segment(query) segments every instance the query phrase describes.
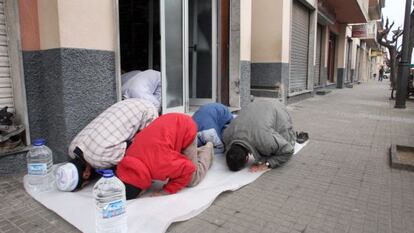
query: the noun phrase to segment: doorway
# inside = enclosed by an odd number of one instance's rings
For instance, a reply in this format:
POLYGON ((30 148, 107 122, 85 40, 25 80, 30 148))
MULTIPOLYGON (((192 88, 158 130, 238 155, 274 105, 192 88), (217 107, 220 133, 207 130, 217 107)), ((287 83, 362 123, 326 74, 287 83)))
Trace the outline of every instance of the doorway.
POLYGON ((221 103, 225 105, 229 106, 229 48, 230 48, 229 44, 230 32, 229 34, 230 26, 229 22, 230 20, 230 0, 221 0, 219 8, 220 15, 219 20, 220 18, 219 29, 219 59, 218 64, 220 64, 219 75, 219 84, 220 88, 218 88, 219 92, 220 92, 218 96, 221 103))
POLYGON ((162 112, 187 112, 190 105, 200 105, 216 101, 217 97, 217 27, 218 11, 217 0, 161 0, 157 1, 149 0, 119 0, 120 61, 122 73, 137 70, 153 69, 161 72, 162 88, 162 112))
POLYGON ((216 101, 217 93, 216 94, 217 86, 217 0, 189 0, 189 18, 188 22, 189 30, 188 36, 189 40, 189 90, 190 105, 201 105, 207 103, 216 101))
POLYGON ((185 38, 186 34, 185 27, 187 9, 186 1, 176 0, 118 0, 119 16, 120 55, 121 73, 137 70, 141 71, 151 69, 161 72, 162 90, 162 112, 185 112, 186 96, 185 87, 187 75, 186 68, 186 61, 187 57, 185 51, 187 51, 185 38))
POLYGON ((328 83, 334 83, 335 68, 336 46, 336 35, 331 32, 330 33, 329 38, 328 57, 328 83))
POLYGON ((135 70, 144 70, 151 69, 159 71, 161 70, 160 49, 160 12, 159 1, 145 0, 119 0, 119 18, 120 48, 121 72, 127 72, 135 70))

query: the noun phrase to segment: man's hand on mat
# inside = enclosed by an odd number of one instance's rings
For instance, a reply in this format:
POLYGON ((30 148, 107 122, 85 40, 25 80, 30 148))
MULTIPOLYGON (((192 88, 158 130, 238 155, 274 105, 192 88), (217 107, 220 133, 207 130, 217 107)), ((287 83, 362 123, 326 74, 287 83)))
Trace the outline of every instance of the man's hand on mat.
POLYGON ((258 172, 263 171, 269 169, 265 164, 256 164, 252 165, 249 169, 250 172, 258 172))
POLYGON ((152 197, 156 197, 166 195, 167 193, 162 190, 158 190, 160 191, 154 191, 153 194, 152 192, 150 196, 152 197))

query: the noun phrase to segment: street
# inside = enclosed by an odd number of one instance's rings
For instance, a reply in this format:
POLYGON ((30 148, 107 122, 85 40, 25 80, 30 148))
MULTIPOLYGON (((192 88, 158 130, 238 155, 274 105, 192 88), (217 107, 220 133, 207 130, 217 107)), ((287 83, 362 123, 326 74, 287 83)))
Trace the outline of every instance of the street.
MULTIPOLYGON (((311 142, 285 166, 268 172, 254 182, 234 192, 227 192, 220 195, 208 209, 196 217, 185 222, 172 224, 167 231, 176 233, 212 232, 216 233, 225 232, 301 233, 334 232, 363 233, 386 232, 405 233, 414 232, 414 173, 389 168, 389 148, 392 143, 404 144, 413 146, 414 138, 414 100, 407 101, 407 109, 394 109, 394 101, 390 101, 389 81, 379 82, 371 81, 358 85, 354 83, 354 88, 334 89, 327 95, 315 97, 287 106, 293 118, 295 130, 309 132, 311 142)), ((0 181, 0 232, 78 232, 71 225, 33 200, 25 192, 22 185, 22 176, 16 177, 1 176, 0 181)))

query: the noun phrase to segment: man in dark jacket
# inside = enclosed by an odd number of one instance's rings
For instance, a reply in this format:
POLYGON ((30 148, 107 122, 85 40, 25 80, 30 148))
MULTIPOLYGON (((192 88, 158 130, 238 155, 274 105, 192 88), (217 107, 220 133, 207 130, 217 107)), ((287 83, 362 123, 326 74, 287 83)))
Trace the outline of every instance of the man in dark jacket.
POLYGON ((277 101, 257 101, 250 104, 244 109, 239 114, 224 131, 223 136, 223 141, 226 147, 226 161, 230 170, 237 171, 243 168, 247 163, 249 153, 254 156, 256 162, 249 170, 253 172, 278 167, 289 161, 294 152, 294 149, 296 137, 293 128, 291 118, 283 104, 277 101))

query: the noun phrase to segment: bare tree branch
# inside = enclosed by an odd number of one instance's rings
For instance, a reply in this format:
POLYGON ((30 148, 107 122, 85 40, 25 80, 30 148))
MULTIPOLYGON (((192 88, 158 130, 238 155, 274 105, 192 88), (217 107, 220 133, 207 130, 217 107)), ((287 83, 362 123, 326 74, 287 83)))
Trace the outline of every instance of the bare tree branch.
POLYGON ((391 35, 392 31, 391 31, 395 23, 393 21, 390 26, 389 20, 387 17, 384 30, 380 31, 377 31, 377 40, 380 45, 387 48, 390 56, 389 61, 388 59, 387 64, 391 70, 390 81, 391 81, 391 85, 393 88, 396 86, 397 68, 397 60, 399 55, 398 51, 396 47, 396 42, 398 39, 403 33, 400 29, 400 27, 397 28, 397 33, 393 35, 391 40, 388 39, 388 35, 391 35))
POLYGON ((398 39, 399 37, 403 35, 403 30, 401 30, 401 27, 398 27, 396 31, 397 31, 397 34, 394 34, 392 38, 391 43, 395 43, 398 39))

